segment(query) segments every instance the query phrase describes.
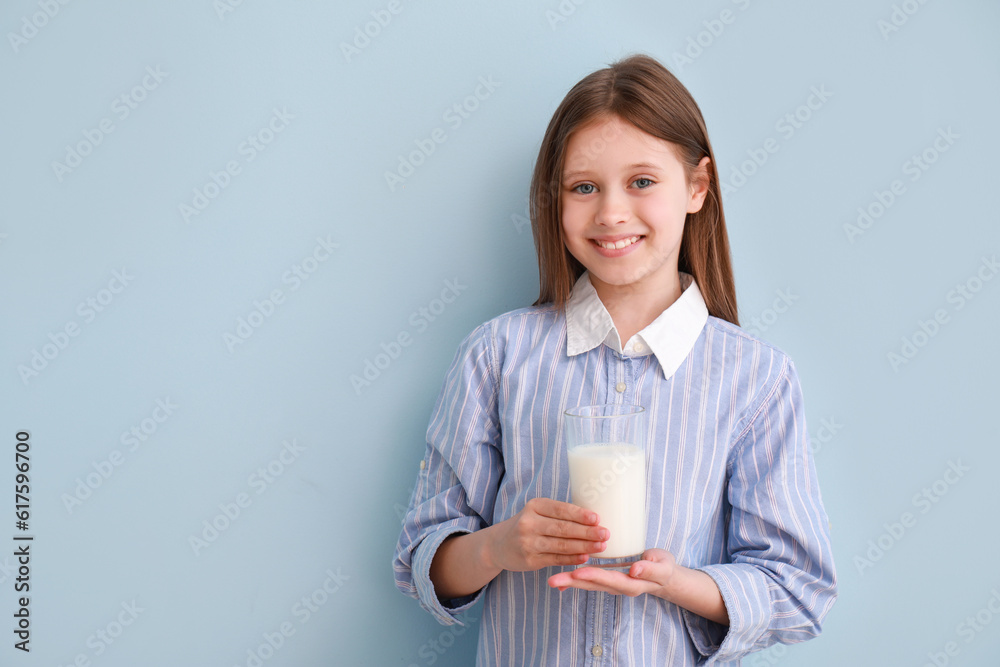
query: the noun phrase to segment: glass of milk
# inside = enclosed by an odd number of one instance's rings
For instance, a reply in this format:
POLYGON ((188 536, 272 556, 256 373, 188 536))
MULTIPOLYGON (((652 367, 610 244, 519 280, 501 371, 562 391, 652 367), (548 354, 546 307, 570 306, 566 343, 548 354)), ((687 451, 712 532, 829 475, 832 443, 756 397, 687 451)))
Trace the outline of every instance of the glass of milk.
POLYGON ((643 407, 634 405, 607 404, 571 408, 564 413, 572 502, 598 514, 601 525, 610 532, 606 550, 596 555, 599 559, 624 559, 615 563, 588 562, 588 565, 626 565, 639 558, 645 549, 647 519, 646 444, 648 436, 646 428, 646 412, 643 407))

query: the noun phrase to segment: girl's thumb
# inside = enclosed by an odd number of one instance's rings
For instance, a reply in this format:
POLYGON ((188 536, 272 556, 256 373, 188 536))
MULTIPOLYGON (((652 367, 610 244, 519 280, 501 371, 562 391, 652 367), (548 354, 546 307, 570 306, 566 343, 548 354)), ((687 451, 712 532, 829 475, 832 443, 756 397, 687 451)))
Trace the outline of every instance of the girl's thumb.
POLYGON ((664 561, 671 554, 661 549, 650 549, 643 552, 642 560, 631 567, 630 576, 639 579, 654 580, 658 568, 658 564, 664 561))
POLYGON ((669 552, 662 549, 652 548, 644 552, 642 559, 652 562, 662 562, 668 559, 670 555, 669 552))

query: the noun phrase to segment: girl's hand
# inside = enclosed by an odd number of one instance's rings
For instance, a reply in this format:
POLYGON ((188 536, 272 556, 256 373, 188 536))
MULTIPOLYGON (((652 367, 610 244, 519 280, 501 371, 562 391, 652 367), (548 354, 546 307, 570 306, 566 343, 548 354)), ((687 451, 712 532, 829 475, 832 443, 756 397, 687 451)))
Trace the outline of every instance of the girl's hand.
POLYGON ((519 571, 532 571, 554 565, 578 565, 586 562, 590 554, 598 553, 606 548, 609 531, 597 525, 599 518, 595 513, 572 504, 545 498, 535 498, 528 501, 523 509, 511 518, 493 526, 492 535, 488 547, 488 557, 494 567, 504 570, 519 571))
POLYGON ((599 591, 636 597, 644 592, 666 598, 666 593, 677 570, 677 566, 673 554, 661 549, 649 549, 644 552, 642 560, 632 564, 627 574, 621 571, 594 567, 586 567, 552 575, 548 580, 549 585, 564 592, 567 588, 576 588, 589 591, 599 591))

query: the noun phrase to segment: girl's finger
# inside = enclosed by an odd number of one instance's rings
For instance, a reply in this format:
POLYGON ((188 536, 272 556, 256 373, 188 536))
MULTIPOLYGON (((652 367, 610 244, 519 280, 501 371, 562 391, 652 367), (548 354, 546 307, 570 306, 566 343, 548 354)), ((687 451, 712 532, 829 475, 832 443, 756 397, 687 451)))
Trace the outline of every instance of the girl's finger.
POLYGON ((546 561, 543 567, 554 566, 578 566, 584 564, 590 557, 586 554, 546 554, 539 555, 546 561))
POLYGON ((590 591, 601 591, 616 594, 621 594, 633 596, 638 594, 648 586, 628 577, 621 573, 614 573, 596 568, 582 568, 572 572, 560 573, 549 578, 549 586, 564 590, 569 587, 590 591))
POLYGON ((643 559, 632 565, 629 571, 629 576, 662 585, 669 578, 674 565, 673 554, 661 549, 649 549, 643 555, 643 559))
POLYGON ((650 548, 643 553, 642 560, 654 562, 663 562, 672 557, 670 553, 662 549, 654 548, 650 548))
POLYGON ((546 498, 537 498, 530 502, 535 503, 534 510, 541 516, 588 525, 597 525, 599 521, 598 515, 594 512, 573 504, 546 498))
POLYGON ((562 555, 569 554, 573 555, 586 554, 596 554, 606 549, 606 542, 555 538, 544 538, 538 542, 538 549, 544 555, 562 555))
POLYGON ((550 519, 543 524, 540 532, 550 537, 599 542, 606 541, 610 536, 610 532, 605 528, 594 525, 583 525, 575 522, 555 519, 550 519))

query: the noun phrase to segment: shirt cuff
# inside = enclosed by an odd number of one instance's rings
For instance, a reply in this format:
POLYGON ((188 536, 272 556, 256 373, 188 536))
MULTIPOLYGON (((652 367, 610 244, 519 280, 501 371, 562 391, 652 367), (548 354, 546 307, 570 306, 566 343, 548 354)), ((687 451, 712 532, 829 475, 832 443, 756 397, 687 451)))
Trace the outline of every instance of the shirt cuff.
POLYGON ((439 600, 430 577, 430 566, 438 548, 448 537, 459 534, 467 534, 471 532, 461 527, 452 526, 438 531, 424 538, 414 551, 411 564, 413 579, 421 606, 432 614, 438 622, 444 625, 466 625, 457 615, 473 606, 482 596, 485 591, 484 587, 472 595, 445 601, 447 605, 439 600))
POLYGON ((695 568, 711 576, 719 588, 728 613, 730 623, 727 627, 683 609, 683 616, 689 635, 700 653, 709 659, 706 665, 716 665, 740 658, 760 647, 756 644, 769 626, 771 615, 771 606, 768 577, 754 566, 745 564, 719 564, 695 568))

